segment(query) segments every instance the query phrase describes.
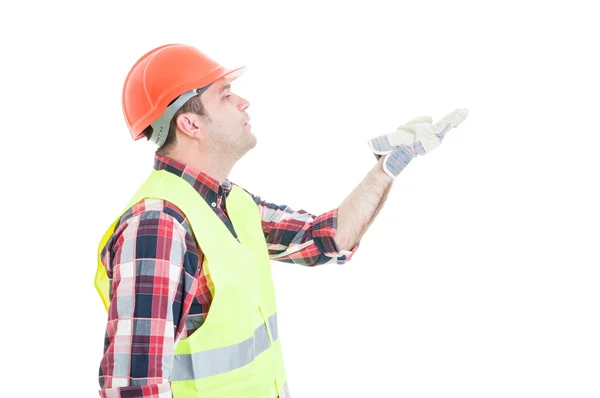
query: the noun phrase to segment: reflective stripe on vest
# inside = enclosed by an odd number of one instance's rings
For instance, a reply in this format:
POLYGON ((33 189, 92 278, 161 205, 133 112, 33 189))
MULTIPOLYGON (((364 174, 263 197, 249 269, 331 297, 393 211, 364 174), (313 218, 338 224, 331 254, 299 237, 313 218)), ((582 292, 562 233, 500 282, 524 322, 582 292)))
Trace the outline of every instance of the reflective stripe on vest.
MULTIPOLYGON (((235 370, 252 362, 254 358, 269 348, 271 345, 266 327, 265 328, 264 324, 255 329, 253 337, 236 344, 206 351, 202 351, 190 354, 175 354, 173 365, 172 381, 189 380, 193 380, 211 376, 235 370)), ((270 328, 273 336, 273 341, 277 340, 277 313, 269 317, 268 322, 270 328)))
POLYGON ((283 387, 279 396, 279 398, 291 398, 291 395, 290 395, 287 381, 286 381, 283 387))

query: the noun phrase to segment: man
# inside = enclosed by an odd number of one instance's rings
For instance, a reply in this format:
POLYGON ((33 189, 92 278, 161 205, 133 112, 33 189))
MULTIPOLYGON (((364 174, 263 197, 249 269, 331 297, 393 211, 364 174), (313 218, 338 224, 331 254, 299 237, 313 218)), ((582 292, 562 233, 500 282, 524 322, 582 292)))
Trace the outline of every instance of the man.
POLYGON ((108 312, 104 351, 99 378, 101 397, 229 397, 286 398, 290 396, 283 364, 270 262, 274 260, 311 266, 335 262, 342 264, 350 260, 363 236, 384 204, 393 181, 412 159, 436 147, 449 129, 458 125, 467 114, 455 111, 440 124, 432 125, 429 117, 415 118, 393 133, 373 138, 369 144, 378 161, 356 188, 337 208, 318 216, 270 203, 227 180, 233 165, 257 143, 251 130, 248 101, 232 92, 231 82, 243 73, 244 68, 226 69, 194 47, 185 45, 165 45, 152 50, 137 61, 128 74, 123 89, 123 111, 133 139, 147 138, 158 146, 150 175, 108 229, 99 245, 95 285, 108 312))

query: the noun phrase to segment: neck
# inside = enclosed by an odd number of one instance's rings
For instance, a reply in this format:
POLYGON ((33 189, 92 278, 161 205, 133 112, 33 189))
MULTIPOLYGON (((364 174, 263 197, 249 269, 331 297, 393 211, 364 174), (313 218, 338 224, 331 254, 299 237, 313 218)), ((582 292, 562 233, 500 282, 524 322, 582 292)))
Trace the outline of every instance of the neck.
POLYGON ((221 154, 211 153, 186 152, 179 150, 174 150, 165 156, 194 168, 195 169, 204 173, 217 180, 221 184, 228 177, 235 162, 221 154))

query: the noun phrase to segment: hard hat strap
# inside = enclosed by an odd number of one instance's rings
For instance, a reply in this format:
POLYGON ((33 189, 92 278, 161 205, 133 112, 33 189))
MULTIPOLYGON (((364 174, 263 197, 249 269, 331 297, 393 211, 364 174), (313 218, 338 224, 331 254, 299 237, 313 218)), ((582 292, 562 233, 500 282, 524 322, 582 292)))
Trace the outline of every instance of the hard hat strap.
POLYGON ((182 94, 173 102, 169 105, 159 119, 152 123, 151 126, 153 130, 150 139, 153 142, 158 145, 159 148, 162 147, 167 137, 171 120, 176 112, 191 98, 204 92, 210 85, 202 88, 188 91, 182 94))

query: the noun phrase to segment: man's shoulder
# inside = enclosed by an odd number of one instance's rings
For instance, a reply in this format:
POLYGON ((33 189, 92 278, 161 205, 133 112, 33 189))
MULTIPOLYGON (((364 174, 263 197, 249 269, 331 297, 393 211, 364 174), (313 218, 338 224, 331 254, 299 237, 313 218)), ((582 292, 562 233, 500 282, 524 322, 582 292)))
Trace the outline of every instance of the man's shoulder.
POLYGON ((112 273, 113 263, 117 257, 118 253, 126 253, 126 257, 132 259, 136 258, 138 251, 145 258, 153 258, 167 260, 172 256, 173 245, 181 245, 177 252, 186 253, 183 258, 191 272, 197 264, 200 250, 195 240, 189 224, 183 212, 174 204, 162 199, 146 198, 137 202, 121 215, 107 240, 101 249, 100 258, 109 273, 112 273), (170 246, 170 250, 164 250, 165 243, 170 246))
POLYGON ((183 211, 174 204, 163 199, 151 198, 146 198, 140 200, 126 211, 120 218, 118 224, 122 224, 127 223, 134 219, 141 221, 144 220, 165 218, 168 219, 172 218, 175 221, 182 225, 188 222, 183 211))
POLYGON ((117 222, 110 238, 103 249, 103 252, 111 248, 128 229, 127 235, 150 237, 157 236, 162 236, 166 234, 171 230, 181 229, 185 230, 186 238, 192 236, 192 232, 189 223, 182 210, 172 203, 163 199, 151 198, 146 198, 140 200, 123 213, 117 222))

